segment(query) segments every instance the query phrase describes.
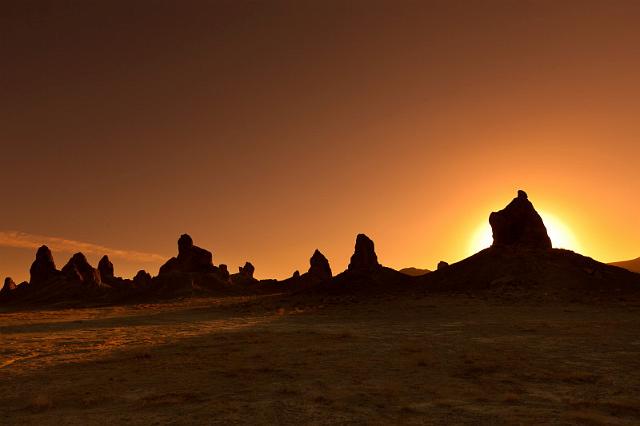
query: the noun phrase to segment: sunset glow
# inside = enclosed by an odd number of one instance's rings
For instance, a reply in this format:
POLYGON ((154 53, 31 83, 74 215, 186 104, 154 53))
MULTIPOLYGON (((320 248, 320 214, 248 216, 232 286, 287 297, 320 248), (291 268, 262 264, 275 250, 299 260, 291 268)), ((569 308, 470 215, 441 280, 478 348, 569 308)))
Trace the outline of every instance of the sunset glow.
POLYGON ((640 257, 640 205, 635 184, 640 176, 635 160, 640 157, 640 57, 637 52, 640 2, 467 2, 266 2, 259 8, 252 2, 62 2, 51 8, 17 1, 1 24, 2 82, 0 141, 6 184, 0 186, 0 275, 28 281, 35 246, 51 243, 56 264, 62 267, 76 251, 83 251, 94 266, 104 253, 115 257, 116 274, 131 278, 142 268, 155 275, 164 261, 174 254, 177 237, 186 232, 234 272, 248 260, 254 264, 259 278, 287 278, 296 270, 306 268, 314 249, 321 249, 337 272, 347 267, 356 233, 368 233, 376 242, 382 263, 393 268, 414 267, 433 269, 439 260, 454 262, 492 243, 487 214, 501 208, 522 187, 545 218, 554 246, 578 250, 603 262, 640 257))
MULTIPOLYGON (((542 218, 554 248, 568 249, 577 252, 581 252, 581 248, 577 238, 572 230, 560 219, 554 215, 540 210, 539 213, 542 218)), ((490 246, 493 242, 492 235, 492 231, 488 221, 485 221, 477 227, 469 243, 469 255, 474 254, 490 246)))

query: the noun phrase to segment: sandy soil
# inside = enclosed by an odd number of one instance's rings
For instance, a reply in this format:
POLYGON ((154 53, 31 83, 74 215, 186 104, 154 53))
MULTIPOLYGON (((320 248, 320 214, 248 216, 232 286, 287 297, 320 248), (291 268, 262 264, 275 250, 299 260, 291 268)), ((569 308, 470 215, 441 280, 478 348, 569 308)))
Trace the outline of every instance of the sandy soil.
POLYGON ((295 309, 264 298, 193 299, 169 303, 103 308, 0 313, 0 425, 182 424, 638 424, 640 420, 640 306, 598 306, 582 305, 548 306, 506 305, 468 298, 438 297, 353 300, 295 309))

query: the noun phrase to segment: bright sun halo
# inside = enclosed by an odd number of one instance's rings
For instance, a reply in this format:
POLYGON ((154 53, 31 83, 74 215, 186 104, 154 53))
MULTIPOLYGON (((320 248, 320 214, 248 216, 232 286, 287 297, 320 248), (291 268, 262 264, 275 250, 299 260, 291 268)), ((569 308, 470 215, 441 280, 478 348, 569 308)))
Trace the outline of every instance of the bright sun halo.
MULTIPOLYGON (((539 210, 539 213, 542 218, 554 248, 560 248, 567 249, 579 252, 580 248, 578 241, 572 231, 554 215, 539 210)), ((469 245, 469 254, 474 254, 490 246, 493 241, 491 228, 487 219, 475 231, 469 245)))

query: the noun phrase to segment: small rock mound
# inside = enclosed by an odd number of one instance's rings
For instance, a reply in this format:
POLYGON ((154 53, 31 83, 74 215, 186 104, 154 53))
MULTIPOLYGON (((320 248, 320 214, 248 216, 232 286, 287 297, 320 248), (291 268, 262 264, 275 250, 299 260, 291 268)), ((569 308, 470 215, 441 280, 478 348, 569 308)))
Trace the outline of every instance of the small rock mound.
POLYGON ((493 246, 515 246, 534 249, 552 249, 552 244, 545 226, 541 218, 529 200, 527 194, 520 189, 516 198, 502 210, 498 212, 494 212, 490 214, 489 221, 493 231, 493 246))
POLYGON ((368 273, 380 269, 381 266, 378 262, 376 252, 375 254, 374 242, 364 234, 357 235, 354 253, 351 259, 347 271, 359 273, 368 273))
POLYGON ((35 260, 31 266, 30 271, 30 284, 35 285, 41 284, 49 281, 59 275, 59 271, 56 268, 52 254, 50 250, 47 246, 43 245, 37 251, 35 260))
POLYGON ((10 292, 16 289, 16 285, 12 278, 9 277, 5 278, 4 283, 2 290, 0 290, 0 294, 5 294, 10 292))
POLYGON ((443 270, 449 267, 449 265, 448 263, 444 261, 440 261, 437 266, 437 270, 443 270))
POLYGON ((310 267, 308 271, 308 274, 313 277, 323 280, 332 278, 333 274, 328 260, 320 251, 316 249, 310 259, 310 267))

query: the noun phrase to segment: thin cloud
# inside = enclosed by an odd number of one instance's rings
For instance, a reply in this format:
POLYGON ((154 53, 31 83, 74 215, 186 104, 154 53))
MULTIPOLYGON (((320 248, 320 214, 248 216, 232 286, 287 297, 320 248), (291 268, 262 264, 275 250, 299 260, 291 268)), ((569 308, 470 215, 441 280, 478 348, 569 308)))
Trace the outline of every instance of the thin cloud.
POLYGON ((112 258, 128 260, 128 261, 150 263, 166 261, 167 257, 158 254, 116 249, 95 244, 62 238, 31 234, 17 231, 0 231, 0 246, 18 248, 36 249, 43 245, 47 245, 53 252, 62 252, 69 253, 82 252, 85 254, 104 255, 105 254, 112 258))

